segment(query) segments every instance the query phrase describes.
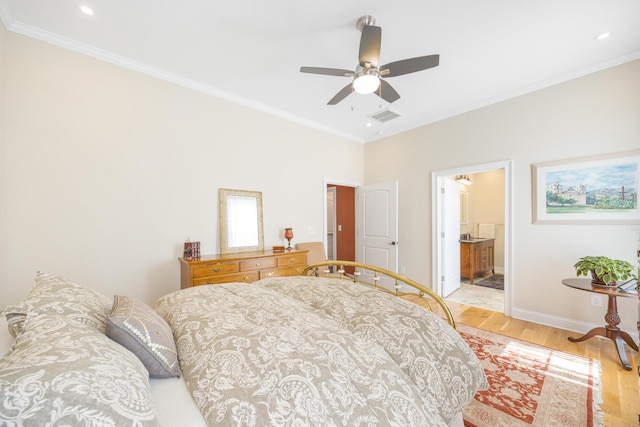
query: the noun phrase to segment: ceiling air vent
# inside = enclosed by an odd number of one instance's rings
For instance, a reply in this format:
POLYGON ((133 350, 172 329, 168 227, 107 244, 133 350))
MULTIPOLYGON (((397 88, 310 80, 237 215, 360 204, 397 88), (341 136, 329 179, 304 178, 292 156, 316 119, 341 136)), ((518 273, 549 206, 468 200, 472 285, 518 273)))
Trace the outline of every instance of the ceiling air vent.
POLYGON ((401 115, 391 110, 387 109, 387 110, 382 111, 372 115, 368 117, 370 117, 380 122, 385 123, 389 121, 397 118, 401 115))

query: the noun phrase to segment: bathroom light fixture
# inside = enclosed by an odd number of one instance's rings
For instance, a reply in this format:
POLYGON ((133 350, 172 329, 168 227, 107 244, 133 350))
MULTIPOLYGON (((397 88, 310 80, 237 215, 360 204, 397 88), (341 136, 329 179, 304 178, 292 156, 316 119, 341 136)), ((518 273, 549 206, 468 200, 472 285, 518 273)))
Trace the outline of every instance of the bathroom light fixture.
POLYGON ((609 37, 612 34, 609 32, 602 32, 594 37, 595 40, 603 40, 609 37))
POLYGON ((464 174, 466 175, 460 175, 456 176, 455 181, 460 184, 466 185, 470 185, 473 184, 473 183, 468 175, 464 174))

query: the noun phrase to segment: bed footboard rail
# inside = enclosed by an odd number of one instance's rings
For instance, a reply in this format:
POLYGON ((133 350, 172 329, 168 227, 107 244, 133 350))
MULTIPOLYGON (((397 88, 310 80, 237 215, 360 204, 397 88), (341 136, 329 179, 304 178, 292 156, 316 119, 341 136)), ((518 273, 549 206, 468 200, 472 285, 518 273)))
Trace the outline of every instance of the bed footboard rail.
POLYGON ((432 290, 413 280, 388 270, 378 267, 362 263, 351 261, 332 260, 312 264, 307 266, 301 275, 314 275, 322 277, 330 277, 343 279, 371 286, 377 289, 395 294, 397 296, 407 295, 412 293, 417 295, 426 302, 430 310, 435 312, 431 305, 431 301, 437 303, 443 311, 447 321, 456 330, 456 324, 453 315, 445 301, 437 294, 432 290), (385 276, 393 280, 393 291, 379 285, 378 282, 385 276), (401 288, 403 284, 407 285, 415 290, 415 292, 401 292, 401 288), (363 280, 362 276, 365 271, 370 272, 372 283, 367 280, 363 280), (354 273, 350 274, 345 271, 344 267, 354 267, 354 273))

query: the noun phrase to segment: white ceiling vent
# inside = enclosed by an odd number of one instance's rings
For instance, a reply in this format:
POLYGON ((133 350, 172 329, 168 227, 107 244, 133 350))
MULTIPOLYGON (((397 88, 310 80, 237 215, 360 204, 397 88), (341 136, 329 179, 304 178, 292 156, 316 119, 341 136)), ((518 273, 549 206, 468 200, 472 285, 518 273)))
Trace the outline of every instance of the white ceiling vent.
POLYGON ((388 109, 374 114, 370 116, 369 117, 383 123, 385 123, 396 118, 401 117, 401 115, 391 110, 388 109))

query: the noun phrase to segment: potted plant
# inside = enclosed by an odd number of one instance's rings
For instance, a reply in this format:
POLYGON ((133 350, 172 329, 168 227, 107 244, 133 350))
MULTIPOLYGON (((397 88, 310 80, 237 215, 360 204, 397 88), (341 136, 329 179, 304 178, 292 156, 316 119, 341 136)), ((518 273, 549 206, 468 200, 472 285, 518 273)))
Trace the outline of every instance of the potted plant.
POLYGON ((625 281, 635 277, 635 267, 629 262, 621 260, 616 260, 603 256, 587 256, 580 259, 574 266, 576 270, 576 276, 587 276, 591 274, 593 284, 601 285, 616 286, 618 281, 625 281))

